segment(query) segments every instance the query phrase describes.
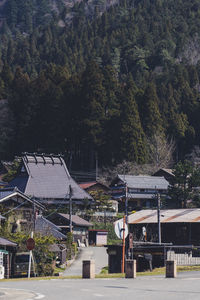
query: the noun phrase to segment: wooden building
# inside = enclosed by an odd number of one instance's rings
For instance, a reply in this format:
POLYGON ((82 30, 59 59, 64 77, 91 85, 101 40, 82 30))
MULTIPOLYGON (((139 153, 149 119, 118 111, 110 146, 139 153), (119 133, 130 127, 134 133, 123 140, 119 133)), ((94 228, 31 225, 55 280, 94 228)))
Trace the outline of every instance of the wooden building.
POLYGON ((20 191, 16 188, 6 188, 4 189, 0 189, 0 213, 7 219, 10 232, 14 233, 19 231, 30 232, 33 230, 34 225, 34 221, 37 215, 42 213, 45 209, 43 205, 37 201, 32 199, 20 191))
POLYGON ((94 201, 91 196, 76 183, 70 175, 64 160, 61 155, 54 155, 32 154, 34 153, 27 154, 27 153, 22 156, 22 160, 18 172, 16 176, 9 184, 10 187, 16 187, 22 192, 26 195, 37 200, 41 203, 45 205, 51 206, 60 205, 69 205, 69 201, 70 197, 76 205, 82 206, 85 198, 90 202, 94 201))
POLYGON ((126 191, 125 190, 127 187, 128 209, 129 211, 138 210, 145 207, 148 208, 157 206, 157 195, 158 193, 163 197, 167 198, 167 193, 169 184, 167 180, 163 177, 141 175, 137 176, 129 175, 117 175, 117 177, 112 181, 111 186, 112 194, 112 198, 118 200, 119 204, 119 210, 124 211, 124 200, 126 191))
MULTIPOLYGON (((88 245, 88 229, 94 225, 92 224, 80 217, 76 215, 72 215, 72 225, 73 235, 73 239, 75 242, 80 241, 81 243, 85 243, 85 245, 88 245)), ((47 218, 58 227, 61 229, 62 233, 66 235, 69 231, 70 229, 70 218, 69 214, 59 213, 54 213, 47 218)))
MULTIPOLYGON (((195 208, 193 209, 166 209, 160 211, 161 231, 161 241, 164 243, 171 243, 174 245, 191 245, 200 246, 200 238, 199 234, 200 230, 200 208, 195 208)), ((128 216, 128 223, 130 232, 133 233, 133 240, 137 241, 158 242, 158 225, 157 210, 142 210, 128 216)))

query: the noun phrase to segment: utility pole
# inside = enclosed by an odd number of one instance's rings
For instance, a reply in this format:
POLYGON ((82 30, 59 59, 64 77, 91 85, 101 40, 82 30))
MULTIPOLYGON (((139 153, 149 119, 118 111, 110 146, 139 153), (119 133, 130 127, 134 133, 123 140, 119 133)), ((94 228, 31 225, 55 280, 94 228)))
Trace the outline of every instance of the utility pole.
POLYGON ((98 155, 96 151, 96 182, 98 178, 98 155))
POLYGON ((128 227, 128 201, 127 188, 127 184, 125 181, 125 214, 123 218, 123 236, 122 253, 122 268, 121 272, 124 273, 125 267, 125 257, 126 247, 125 232, 125 228, 126 224, 128 227))
POLYGON ((71 185, 69 185, 69 210, 70 224, 70 231, 72 234, 72 191, 73 193, 71 185))
POLYGON ((125 183, 125 220, 127 227, 128 225, 128 192, 127 183, 125 183))
POLYGON ((125 227, 126 217, 124 214, 123 221, 123 230, 122 228, 123 232, 123 236, 122 243, 123 241, 122 248, 122 265, 121 272, 124 273, 125 267, 125 227))
POLYGON ((158 191, 157 193, 157 214, 158 228, 158 241, 160 245, 161 243, 161 229, 160 214, 160 195, 158 191))

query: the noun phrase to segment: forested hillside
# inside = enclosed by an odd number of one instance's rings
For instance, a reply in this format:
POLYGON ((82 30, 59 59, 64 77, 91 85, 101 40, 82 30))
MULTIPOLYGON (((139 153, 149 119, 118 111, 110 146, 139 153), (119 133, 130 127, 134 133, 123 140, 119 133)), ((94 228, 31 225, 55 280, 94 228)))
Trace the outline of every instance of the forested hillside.
POLYGON ((200 124, 199 120, 200 106, 200 62, 200 0, 187 1, 183 0, 109 1, 99 0, 89 1, 39 0, 1 0, 0 5, 0 91, 1 101, 0 151, 1 159, 7 159, 23 151, 61 152, 75 161, 82 169, 93 168, 96 153, 102 166, 115 164, 124 160, 145 163, 149 161, 149 141, 156 135, 165 140, 174 139, 176 147, 175 159, 181 159, 192 150, 193 146, 200 144, 200 124))

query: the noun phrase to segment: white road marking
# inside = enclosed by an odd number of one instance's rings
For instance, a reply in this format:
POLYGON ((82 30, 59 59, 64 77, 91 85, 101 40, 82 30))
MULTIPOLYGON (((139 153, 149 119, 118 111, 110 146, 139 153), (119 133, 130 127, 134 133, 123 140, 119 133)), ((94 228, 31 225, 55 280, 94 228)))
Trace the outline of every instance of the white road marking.
POLYGON ((37 296, 33 299, 38 299, 36 300, 40 299, 43 299, 45 296, 39 293, 37 293, 37 296))
POLYGON ((93 294, 94 296, 99 297, 105 297, 101 294, 93 294))
POLYGON ((92 291, 90 289, 81 289, 81 291, 85 292, 92 291))
POLYGON ((45 295, 38 293, 35 292, 31 290, 22 289, 8 288, 0 288, 0 290, 6 290, 8 294, 8 291, 14 292, 16 291, 28 293, 32 293, 33 295, 34 296, 30 299, 25 299, 27 300, 31 300, 35 299, 36 300, 42 299, 46 296, 45 295))

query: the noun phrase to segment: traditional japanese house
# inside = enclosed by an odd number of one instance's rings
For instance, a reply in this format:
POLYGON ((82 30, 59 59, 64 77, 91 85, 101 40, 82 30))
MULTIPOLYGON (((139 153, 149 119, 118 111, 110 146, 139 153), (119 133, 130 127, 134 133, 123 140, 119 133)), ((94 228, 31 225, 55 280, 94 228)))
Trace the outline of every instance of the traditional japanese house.
POLYGON ((49 206, 53 206, 58 205, 61 207, 65 206, 69 204, 70 197, 74 203, 79 206, 83 205, 84 198, 89 200, 87 201, 93 201, 92 197, 77 184, 72 178, 69 173, 64 160, 61 155, 53 155, 31 154, 24 154, 22 157, 22 161, 17 175, 10 183, 9 181, 9 186, 16 187, 25 194, 37 200, 41 203, 49 206))
POLYGON ((44 206, 36 200, 32 199, 20 191, 16 188, 7 188, 3 189, 0 189, 0 213, 7 219, 10 232, 14 233, 18 231, 22 231, 29 232, 34 229, 34 222, 37 215, 44 211, 44 206))
MULTIPOLYGON (((76 215, 72 215, 72 222, 73 236, 74 242, 79 241, 88 245, 88 229, 94 225, 91 223, 76 215)), ((70 218, 69 214, 59 213, 54 213, 48 217, 48 221, 49 220, 59 227, 62 231, 62 233, 66 235, 69 231, 70 229, 70 218)))

